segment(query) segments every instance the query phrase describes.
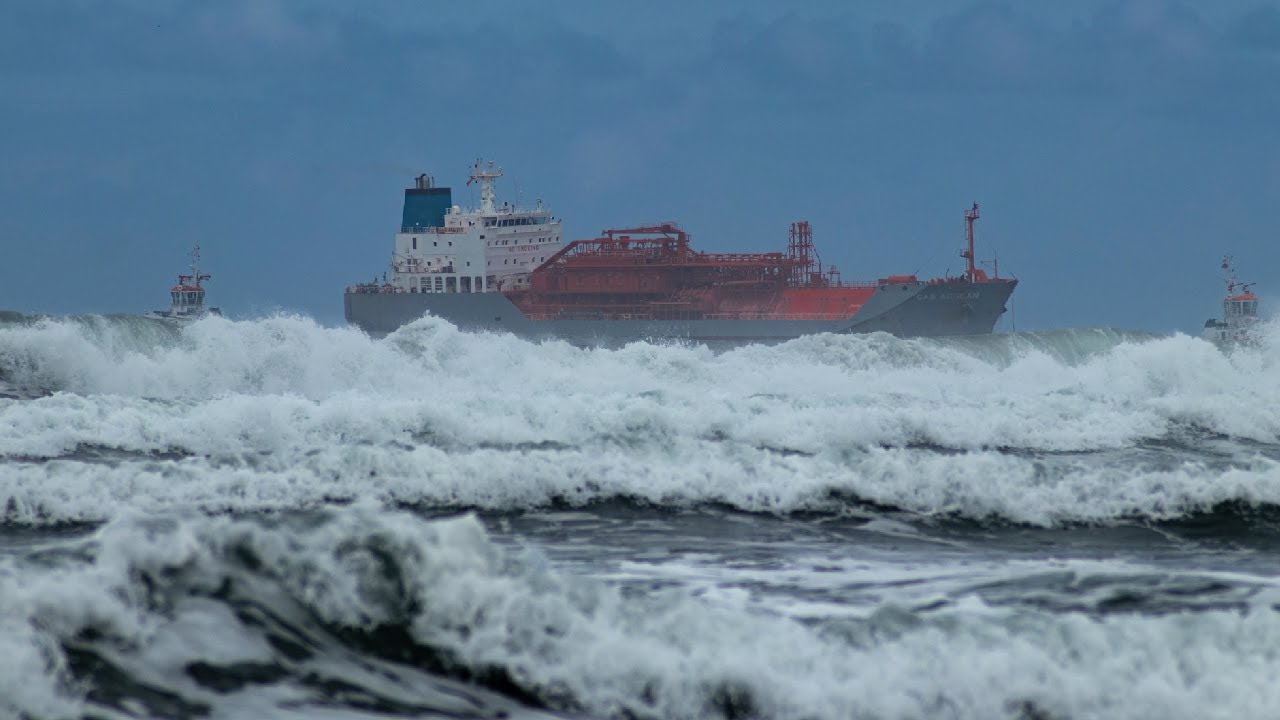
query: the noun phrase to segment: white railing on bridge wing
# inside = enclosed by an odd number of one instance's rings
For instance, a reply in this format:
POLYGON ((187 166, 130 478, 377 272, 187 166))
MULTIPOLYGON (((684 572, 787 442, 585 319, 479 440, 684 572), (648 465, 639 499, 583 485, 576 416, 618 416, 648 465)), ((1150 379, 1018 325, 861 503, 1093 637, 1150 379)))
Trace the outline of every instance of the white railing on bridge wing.
POLYGON ((439 235, 448 234, 465 234, 468 228, 460 227, 401 227, 400 234, 435 234, 439 235))

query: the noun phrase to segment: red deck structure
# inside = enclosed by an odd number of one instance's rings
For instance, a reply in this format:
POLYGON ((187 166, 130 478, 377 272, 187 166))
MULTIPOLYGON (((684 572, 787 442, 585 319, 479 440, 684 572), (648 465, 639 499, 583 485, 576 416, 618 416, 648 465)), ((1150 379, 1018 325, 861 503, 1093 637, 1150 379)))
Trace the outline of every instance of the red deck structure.
POLYGON ((656 320, 707 319, 795 319, 830 320, 850 318, 881 284, 897 282, 917 283, 915 276, 896 276, 873 282, 842 282, 835 268, 825 271, 814 248, 808 222, 793 223, 787 253, 708 253, 692 250, 688 234, 673 223, 607 230, 598 238, 571 242, 531 274, 529 289, 509 293, 509 297, 530 319, 651 319, 656 320))

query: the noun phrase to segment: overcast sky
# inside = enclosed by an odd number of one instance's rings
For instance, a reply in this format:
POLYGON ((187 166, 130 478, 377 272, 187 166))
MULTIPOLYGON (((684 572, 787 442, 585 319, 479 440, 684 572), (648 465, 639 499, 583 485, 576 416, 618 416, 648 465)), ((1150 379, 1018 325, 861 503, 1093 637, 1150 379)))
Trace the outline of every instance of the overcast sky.
POLYGON ((1220 301, 1219 258, 1229 252, 1275 310, 1280 300, 1280 3, 865 1, 774 2, 658 0, 626 4, 577 0, 506 2, 220 0, 216 2, 9 0, 0 6, 0 308, 31 312, 138 312, 167 305, 167 290, 197 241, 211 273, 210 300, 238 317, 289 310, 340 323, 342 287, 385 271, 405 187, 418 172, 430 172, 466 205, 474 193, 462 186, 473 158, 493 158, 506 169, 498 199, 544 200, 564 221, 567 238, 588 237, 609 226, 676 219, 708 250, 781 250, 791 220, 809 219, 822 257, 853 280, 909 272, 930 276, 959 271, 964 208, 980 201, 979 252, 1022 280, 1014 300, 1018 330, 1080 325, 1197 333, 1220 301))

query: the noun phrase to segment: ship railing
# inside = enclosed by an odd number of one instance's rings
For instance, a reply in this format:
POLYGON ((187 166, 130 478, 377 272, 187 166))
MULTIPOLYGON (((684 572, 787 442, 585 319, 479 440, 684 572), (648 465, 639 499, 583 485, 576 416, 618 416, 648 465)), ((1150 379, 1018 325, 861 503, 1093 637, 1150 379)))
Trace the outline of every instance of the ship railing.
POLYGON ((648 252, 640 248, 585 248, 579 247, 566 255, 577 258, 600 257, 615 257, 632 258, 638 260, 665 258, 676 259, 653 252, 648 252))
POLYGON ((456 289, 434 290, 418 286, 406 288, 389 284, 361 284, 345 287, 345 294, 464 294, 484 294, 502 292, 500 288, 491 285, 481 289, 462 290, 456 289))
POLYGON ((695 258, 700 263, 738 263, 742 262, 757 263, 766 263, 782 265, 795 263, 781 253, 703 253, 695 258))
POLYGON ((752 312, 714 313, 705 313, 697 311, 662 311, 654 312, 650 310, 617 308, 608 311, 598 310, 576 310, 544 308, 529 309, 526 314, 529 319, 537 321, 554 320, 646 321, 746 320, 813 321, 835 321, 846 320, 853 316, 853 311, 842 313, 799 313, 779 314, 752 312))
POLYGON ((726 313, 708 314, 707 319, 724 320, 768 320, 791 321, 820 320, 837 320, 849 318, 852 313, 770 313, 741 312, 737 313, 726 313))
POLYGON ((872 289, 891 284, 881 280, 858 281, 843 280, 835 282, 826 282, 819 284, 813 284, 802 282, 788 286, 793 288, 808 289, 837 289, 841 288, 862 289, 872 289))
POLYGON ((392 269, 398 274, 449 274, 455 272, 455 267, 451 265, 447 266, 433 266, 417 265, 406 263, 398 264, 392 269))
POLYGON ((658 252, 650 252, 643 248, 592 248, 578 248, 569 255, 578 259, 599 257, 612 258, 625 258, 649 264, 666 264, 690 266, 703 266, 733 264, 767 265, 781 267, 791 263, 781 253, 767 254, 727 254, 675 255, 658 252))
POLYGON ((389 284, 369 283, 352 285, 346 288, 346 294, 387 294, 399 292, 399 289, 389 284))
POLYGON ((879 280, 863 281, 847 281, 843 280, 836 282, 810 283, 801 281, 794 284, 789 284, 787 287, 801 289, 817 289, 821 290, 830 289, 873 289, 888 284, 879 280))
POLYGON ((468 228, 411 228, 401 227, 401 234, 465 234, 468 228))

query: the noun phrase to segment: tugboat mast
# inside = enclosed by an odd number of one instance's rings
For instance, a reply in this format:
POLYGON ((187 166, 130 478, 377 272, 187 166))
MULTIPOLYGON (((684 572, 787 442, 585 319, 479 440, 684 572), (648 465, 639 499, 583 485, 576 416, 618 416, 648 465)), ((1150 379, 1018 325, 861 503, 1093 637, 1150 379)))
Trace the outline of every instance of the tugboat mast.
POLYGON ((191 275, 179 275, 179 283, 183 284, 190 279, 196 289, 200 289, 202 280, 212 279, 210 274, 201 274, 198 267, 200 256, 200 249, 198 244, 193 246, 191 254, 191 275))
POLYGON ((1233 265, 1233 257, 1230 255, 1224 255, 1221 267, 1223 269, 1227 293, 1229 296, 1235 293, 1237 289, 1244 293, 1248 293, 1252 287, 1257 283, 1253 282, 1245 283, 1238 281, 1233 265))

